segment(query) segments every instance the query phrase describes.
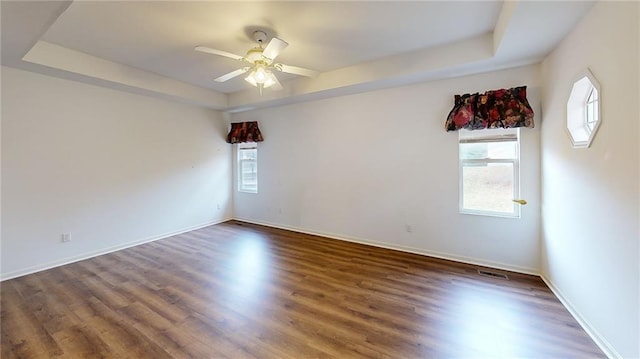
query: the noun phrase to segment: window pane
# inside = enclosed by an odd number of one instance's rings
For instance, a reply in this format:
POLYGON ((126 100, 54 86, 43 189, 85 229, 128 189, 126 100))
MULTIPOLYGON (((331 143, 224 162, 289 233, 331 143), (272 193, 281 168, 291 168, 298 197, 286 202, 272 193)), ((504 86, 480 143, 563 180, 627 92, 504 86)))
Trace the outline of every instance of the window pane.
POLYGON ((253 161, 242 161, 241 164, 241 172, 243 183, 245 187, 255 185, 257 182, 257 163, 253 161))
POLYGON ((253 159, 254 161, 257 157, 257 150, 255 149, 240 149, 240 160, 249 159, 253 159))
POLYGON ((514 204, 512 201, 514 198, 514 167, 513 163, 489 163, 480 165, 468 164, 463 164, 462 172, 463 180, 463 209, 479 211, 498 212, 509 214, 514 214, 514 204))
POLYGON ((460 159, 484 159, 488 158, 488 143, 465 143, 460 145, 460 159))
POLYGON ((250 160, 242 160, 240 163, 240 185, 242 191, 248 191, 257 192, 257 162, 250 160))
POLYGON ((593 108, 592 103, 587 103, 586 107, 585 116, 585 122, 589 131, 593 130, 593 125, 592 127, 593 121, 593 108))
POLYGON ((495 142, 473 143, 460 143, 460 159, 515 159, 517 155, 517 142, 513 141, 506 142, 495 142))
POLYGON ((245 192, 257 193, 258 182, 257 167, 258 166, 257 159, 257 148, 238 148, 238 191, 245 192))

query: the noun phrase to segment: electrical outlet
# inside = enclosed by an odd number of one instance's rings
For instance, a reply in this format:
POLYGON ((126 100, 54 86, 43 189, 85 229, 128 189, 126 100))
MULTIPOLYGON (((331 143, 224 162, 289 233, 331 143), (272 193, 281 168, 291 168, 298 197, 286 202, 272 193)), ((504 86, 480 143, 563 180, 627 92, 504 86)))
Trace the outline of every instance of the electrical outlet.
POLYGON ((412 233, 413 228, 412 227, 411 225, 407 224, 405 224, 405 228, 406 232, 411 233, 412 233))
POLYGON ((61 235, 61 242, 66 243, 71 241, 71 234, 69 233, 65 233, 61 235))
POLYGON ((222 209, 220 204, 218 202, 217 207, 217 209, 220 210, 222 209))

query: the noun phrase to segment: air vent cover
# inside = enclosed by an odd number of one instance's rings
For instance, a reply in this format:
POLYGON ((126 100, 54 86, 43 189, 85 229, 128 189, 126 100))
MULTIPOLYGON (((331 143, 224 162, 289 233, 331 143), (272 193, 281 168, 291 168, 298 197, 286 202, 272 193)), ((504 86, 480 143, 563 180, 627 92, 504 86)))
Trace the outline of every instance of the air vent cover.
POLYGON ((479 269, 477 272, 481 275, 484 276, 502 279, 507 280, 509 280, 508 276, 505 274, 494 272, 486 270, 479 269))

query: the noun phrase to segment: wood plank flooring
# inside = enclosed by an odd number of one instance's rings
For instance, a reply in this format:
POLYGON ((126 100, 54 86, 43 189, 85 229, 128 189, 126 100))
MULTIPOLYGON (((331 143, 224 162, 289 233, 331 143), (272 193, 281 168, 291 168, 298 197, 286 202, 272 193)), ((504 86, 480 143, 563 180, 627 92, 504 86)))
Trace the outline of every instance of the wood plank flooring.
POLYGON ((509 280, 479 276, 475 266, 232 221, 1 283, 1 358, 380 358, 480 358, 493 357, 588 358, 605 357, 539 278, 509 272, 509 280))

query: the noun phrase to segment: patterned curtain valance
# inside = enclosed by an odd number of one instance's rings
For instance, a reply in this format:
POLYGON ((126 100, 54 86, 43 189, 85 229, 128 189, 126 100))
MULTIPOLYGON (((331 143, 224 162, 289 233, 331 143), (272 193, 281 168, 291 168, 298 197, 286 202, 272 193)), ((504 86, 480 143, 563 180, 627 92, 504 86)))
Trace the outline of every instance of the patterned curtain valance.
POLYGON ((264 141, 261 133, 259 129, 257 121, 251 122, 231 123, 231 129, 227 137, 226 142, 231 144, 235 143, 254 142, 260 142, 264 141))
POLYGON ((534 113, 528 102, 526 95, 526 86, 504 89, 488 91, 483 94, 476 93, 472 94, 456 95, 454 107, 450 112, 445 123, 446 131, 456 131, 462 129, 472 130, 492 128, 534 127, 534 113))

